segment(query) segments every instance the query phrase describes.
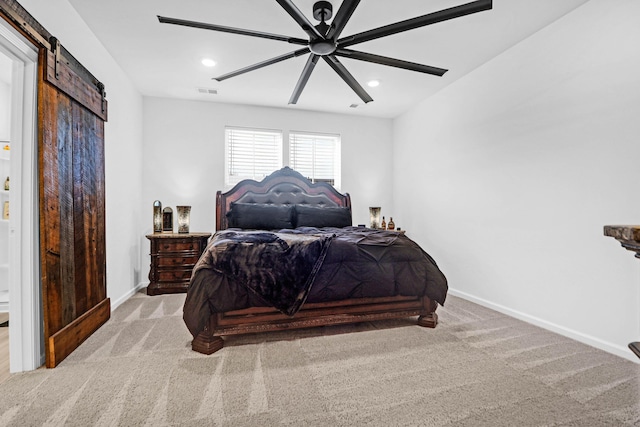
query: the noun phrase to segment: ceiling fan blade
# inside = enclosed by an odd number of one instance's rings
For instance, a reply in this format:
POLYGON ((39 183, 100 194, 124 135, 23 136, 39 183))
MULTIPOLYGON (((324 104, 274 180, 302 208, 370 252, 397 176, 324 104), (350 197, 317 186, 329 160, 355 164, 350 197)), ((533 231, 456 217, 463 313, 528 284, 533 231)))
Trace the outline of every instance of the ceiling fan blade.
POLYGON ((292 94, 289 101, 289 104, 296 104, 303 90, 306 85, 311 74, 319 58, 319 56, 315 54, 311 54, 308 59, 292 94))
POLYGON ((441 76, 449 70, 436 67, 421 64, 397 59, 364 52, 347 49, 337 49, 334 53, 334 55, 369 62, 390 66, 423 73, 441 76))
POLYGON ((332 22, 329 30, 327 34, 327 39, 333 39, 339 37, 339 36, 361 0, 344 0, 334 18, 332 22))
POLYGON ((322 35, 308 19, 295 5, 291 0, 276 0, 280 5, 300 26, 309 36, 313 40, 324 40, 324 35, 322 35))
POLYGON ((492 9, 492 0, 479 0, 425 15, 399 22, 374 29, 346 37, 337 41, 338 47, 346 47, 352 45, 391 35, 436 23, 452 19, 487 10, 492 9))
POLYGON ((348 71, 340 61, 333 55, 326 56, 321 56, 336 72, 354 91, 361 98, 363 102, 367 103, 373 101, 373 100, 368 94, 362 87, 348 71))
POLYGON ((232 72, 223 75, 218 77, 213 78, 213 80, 222 81, 227 79, 233 77, 252 71, 259 69, 266 66, 270 65, 292 58, 305 54, 310 52, 308 48, 305 48, 292 52, 276 57, 254 64, 232 72))
POLYGON ((167 17, 157 16, 160 23, 174 24, 175 25, 190 27, 230 33, 275 40, 283 41, 294 44, 306 45, 308 44, 308 40, 301 39, 292 37, 268 33, 250 30, 235 28, 212 24, 198 22, 167 17))

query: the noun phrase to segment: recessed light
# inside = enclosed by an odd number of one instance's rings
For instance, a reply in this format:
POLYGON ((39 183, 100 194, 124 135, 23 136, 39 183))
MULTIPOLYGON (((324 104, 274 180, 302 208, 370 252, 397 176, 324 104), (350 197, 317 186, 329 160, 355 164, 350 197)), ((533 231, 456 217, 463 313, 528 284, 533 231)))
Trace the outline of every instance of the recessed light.
POLYGON ((217 63, 213 60, 209 58, 203 58, 201 62, 204 66, 211 67, 215 66, 216 64, 217 63))
POLYGON ((376 80, 372 80, 367 83, 367 85, 370 87, 376 87, 380 85, 380 81, 376 80))

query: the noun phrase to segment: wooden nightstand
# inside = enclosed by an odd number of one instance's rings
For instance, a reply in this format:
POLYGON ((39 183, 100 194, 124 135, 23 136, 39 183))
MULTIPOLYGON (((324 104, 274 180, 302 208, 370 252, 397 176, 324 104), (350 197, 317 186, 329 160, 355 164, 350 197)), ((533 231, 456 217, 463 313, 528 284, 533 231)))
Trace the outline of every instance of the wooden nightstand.
POLYGON ((149 278, 150 282, 147 288, 147 295, 153 295, 186 292, 193 268, 206 247, 209 238, 212 233, 157 233, 145 236, 150 240, 151 249, 150 253, 151 259, 149 278))

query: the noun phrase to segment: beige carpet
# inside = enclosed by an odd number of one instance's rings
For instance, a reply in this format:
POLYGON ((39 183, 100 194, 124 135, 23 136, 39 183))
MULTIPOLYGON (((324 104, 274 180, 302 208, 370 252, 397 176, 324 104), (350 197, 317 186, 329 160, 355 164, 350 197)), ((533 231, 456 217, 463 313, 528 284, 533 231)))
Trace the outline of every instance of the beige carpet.
POLYGON ((14 375, 0 386, 0 426, 109 426, 113 425, 132 426, 223 426, 362 426, 640 426, 640 366, 455 297, 450 297, 445 308, 439 307, 441 324, 434 330, 411 325, 411 319, 229 338, 224 349, 209 357, 190 351, 190 337, 180 318, 184 295, 149 296, 139 293, 115 310, 112 319, 57 368, 14 375))

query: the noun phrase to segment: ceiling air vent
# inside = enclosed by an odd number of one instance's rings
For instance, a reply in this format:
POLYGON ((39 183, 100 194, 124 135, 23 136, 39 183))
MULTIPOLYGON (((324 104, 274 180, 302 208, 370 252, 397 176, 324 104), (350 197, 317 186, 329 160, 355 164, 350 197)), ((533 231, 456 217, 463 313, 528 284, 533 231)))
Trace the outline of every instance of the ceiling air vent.
POLYGON ((217 90, 216 89, 202 88, 198 88, 198 92, 202 94, 206 94, 215 95, 217 94, 217 90))

